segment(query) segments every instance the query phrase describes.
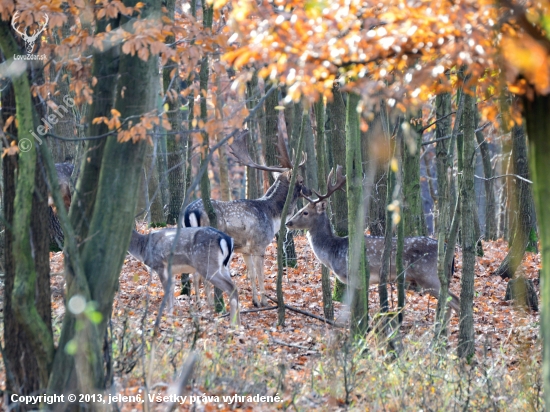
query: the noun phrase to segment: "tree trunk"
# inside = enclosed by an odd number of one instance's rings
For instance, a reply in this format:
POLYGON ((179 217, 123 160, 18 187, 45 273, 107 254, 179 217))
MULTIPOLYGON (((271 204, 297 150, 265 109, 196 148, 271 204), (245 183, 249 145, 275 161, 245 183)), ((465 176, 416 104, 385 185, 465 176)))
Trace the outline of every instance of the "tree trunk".
MULTIPOLYGON (((324 102, 321 100, 314 105, 314 122, 311 123, 315 125, 314 129, 316 138, 317 169, 319 186, 320 193, 326 193, 327 189, 327 180, 328 175, 327 171, 328 167, 326 156, 326 150, 324 122, 324 102)), ((332 299, 332 295, 329 269, 323 264, 321 274, 323 298, 323 308, 325 319, 334 320, 334 311, 332 299)), ((327 213, 331 216, 330 202, 328 205, 327 213)))
POLYGON ((476 100, 474 87, 469 92, 465 92, 464 99, 462 169, 459 165, 462 175, 460 182, 460 198, 462 219, 461 229, 463 260, 463 268, 461 280, 459 339, 457 351, 459 356, 463 358, 471 358, 475 353, 474 325, 473 314, 474 282, 476 244, 473 225, 475 201, 474 180, 475 156, 475 106, 476 100))
MULTIPOLYGON (((435 328, 435 341, 446 338, 447 334, 447 326, 445 322, 445 315, 447 308, 447 301, 450 269, 445 265, 446 243, 450 221, 450 212, 451 208, 448 182, 449 152, 450 140, 439 140, 436 144, 436 156, 437 192, 438 196, 437 203, 438 215, 439 215, 437 227, 438 251, 438 276, 441 285, 440 294, 438 301, 435 328)), ((436 96, 436 119, 441 119, 436 124, 435 137, 439 139, 451 133, 451 93, 443 93, 436 96)))
MULTIPOLYGON (((246 184, 247 182, 246 195, 246 199, 258 199, 261 195, 261 190, 258 183, 258 170, 250 167, 246 167, 246 184)), ((255 71, 251 79, 247 84, 247 106, 250 111, 253 108, 259 103, 260 91, 258 83, 258 78, 257 71, 255 71)), ((258 162, 256 146, 259 139, 260 128, 258 126, 258 118, 256 115, 253 120, 249 124, 249 129, 250 131, 248 139, 248 145, 253 161, 258 162)))
MULTIPOLYGON (((102 355, 103 339, 112 309, 114 295, 118 285, 118 278, 126 253, 133 225, 139 174, 144 161, 145 141, 121 143, 113 136, 106 138, 100 161, 101 168, 92 206, 87 202, 91 197, 85 192, 77 192, 71 207, 71 221, 75 216, 74 210, 86 205, 84 212, 93 211, 89 219, 82 220, 89 225, 88 231, 93 234, 81 246, 81 267, 87 284, 82 284, 78 274, 80 269, 66 262, 67 290, 67 301, 80 292, 80 288, 84 286, 89 290, 90 299, 96 302, 96 310, 101 320, 96 324, 84 320, 85 329, 75 330, 77 319, 70 311, 66 311, 58 347, 65 348, 71 340, 76 346, 74 355, 64 350, 57 350, 48 389, 53 393, 65 393, 79 388, 81 392, 101 389, 105 386, 102 355)), ((137 56, 121 55, 119 61, 119 78, 116 90, 116 108, 123 118, 141 115, 155 108, 154 84, 157 80, 158 60, 155 55, 144 61, 137 56), (134 87, 136 78, 142 79, 143 87, 134 87)), ((143 16, 158 18, 160 5, 154 2, 147 2, 143 16)), ((84 162, 79 187, 91 184, 87 179, 94 173, 89 169, 88 162, 84 162)), ((119 22, 131 28, 131 19, 124 17, 119 22)), ((107 53, 95 59, 102 66, 107 53)), ((100 92, 93 97, 108 97, 100 92)), ((79 316, 78 321, 82 322, 86 317, 79 316)), ((132 6, 136 4, 127 2, 125 6, 132 6)), ((84 231, 80 228, 79 235, 84 231)))
MULTIPOLYGON (((171 132, 166 134, 164 139, 166 144, 166 171, 167 175, 160 175, 161 179, 166 179, 168 188, 168 197, 166 217, 167 224, 175 225, 178 221, 186 189, 185 180, 186 150, 187 143, 191 138, 189 134, 185 139, 180 133, 182 118, 180 108, 180 100, 179 93, 181 84, 178 73, 178 65, 174 60, 169 60, 168 64, 163 68, 163 85, 165 102, 168 106, 167 116, 171 127, 171 132), (177 96, 174 95, 171 91, 175 92, 177 96)), ((175 6, 176 0, 167 0, 165 4, 167 16, 170 20, 174 20, 175 6)), ((173 35, 166 38, 166 43, 172 43, 176 40, 173 35)))
POLYGON ((404 233, 406 237, 413 236, 426 236, 427 233, 421 195, 420 174, 420 150, 422 139, 422 115, 420 111, 409 117, 409 126, 410 136, 404 138, 403 164, 403 205, 404 233))
MULTIPOLYGON (((483 132, 480 130, 476 132, 476 139, 480 150, 484 173, 485 181, 484 179, 485 191, 485 240, 494 240, 497 238, 496 227, 496 210, 494 189, 493 172, 489 146, 484 137, 483 132)), ((479 126, 479 114, 476 110, 476 131, 479 126)))
MULTIPOLYGON (((273 165, 277 164, 276 151, 276 147, 278 131, 278 113, 275 108, 278 104, 278 90, 274 90, 264 101, 265 109, 266 130, 264 146, 266 165, 273 165)), ((274 179, 271 173, 267 172, 264 175, 264 193, 266 192, 268 187, 274 183, 274 179)), ((278 87, 272 84, 269 88, 278 87)), ((288 136, 290 140, 292 136, 288 136)))
MULTIPOLYGON (((294 192, 293 189, 296 183, 297 173, 292 173, 289 185, 289 191, 288 191, 281 215, 281 223, 277 241, 277 266, 278 268, 276 285, 278 308, 278 325, 283 327, 285 320, 285 312, 284 297, 282 288, 283 270, 283 243, 286 237, 287 232, 285 223, 294 192)), ((305 123, 309 113, 305 110, 302 116, 302 123, 300 136, 297 143, 297 152, 301 153, 303 147, 305 123)))
MULTIPOLYGON (((51 365, 54 353, 54 347, 49 310, 49 290, 37 292, 37 287, 49 284, 49 262, 44 264, 45 259, 49 259, 45 225, 47 213, 44 204, 45 184, 36 185, 36 178, 41 179, 35 141, 29 141, 30 150, 19 154, 16 167, 13 159, 6 160, 8 179, 15 179, 5 185, 10 189, 15 189, 12 208, 11 199, 7 199, 7 216, 11 221, 7 244, 12 247, 7 251, 7 265, 10 272, 6 271, 6 293, 10 294, 8 311, 16 318, 5 321, 8 326, 4 332, 8 334, 14 331, 16 335, 6 335, 6 351, 9 358, 7 363, 12 367, 15 381, 10 384, 18 390, 20 385, 26 393, 44 389, 47 385, 51 365), (11 348, 24 341, 22 348, 11 348), (12 358, 13 350, 17 351, 16 358, 12 358), (32 373, 27 382, 27 373, 32 373), (27 365, 31 370, 26 370, 27 365)), ((14 98, 8 99, 15 102, 15 113, 17 117, 17 137, 19 142, 28 135, 28 131, 35 130, 34 111, 28 76, 25 74, 11 78, 14 98)), ((0 48, 6 60, 12 59, 19 49, 11 33, 8 22, 0 22, 0 48)))
MULTIPOLYGON (((327 109, 326 109, 328 121, 327 140, 327 146, 328 150, 327 157, 329 161, 329 167, 335 167, 340 164, 343 168, 343 174, 346 174, 346 109, 343 96, 338 86, 333 86, 333 99, 327 103, 327 109), (332 164, 329 160, 332 159, 332 164)), ((348 207, 346 193, 338 191, 331 196, 332 202, 332 222, 335 232, 339 236, 344 237, 348 235, 348 207)), ((333 299, 342 303, 347 286, 335 278, 335 283, 333 299)))
MULTIPOLYGON (((371 235, 376 236, 384 236, 386 224, 386 210, 387 188, 388 180, 386 159, 381 159, 380 153, 384 153, 384 148, 388 146, 386 129, 389 127, 386 122, 388 117, 381 112, 386 108, 381 109, 375 115, 374 119, 369 122, 369 127, 366 132, 362 132, 361 143, 362 157, 364 164, 368 165, 373 161, 377 166, 375 170, 374 183, 368 209, 366 215, 366 226, 369 230, 371 235), (371 148, 379 148, 373 154, 371 148)), ((385 105, 382 100, 380 104, 385 105)), ((386 153, 383 158, 388 157, 386 153)))
MULTIPOLYGON (((205 125, 208 120, 207 101, 209 73, 209 59, 206 55, 202 61, 199 75, 201 95, 200 104, 200 111, 201 119, 205 125)), ((217 228, 217 217, 210 198, 210 182, 208 173, 204 173, 200 181, 201 197, 206 212, 208 216, 211 227, 217 228)), ((203 27, 206 29, 212 29, 213 10, 213 6, 203 3, 203 27)), ((225 306, 221 289, 214 287, 215 307, 216 312, 221 313, 225 312, 225 306)), ((209 150, 209 137, 206 132, 202 132, 201 168, 203 165, 209 150)))
MULTIPOLYGON (((531 184, 521 179, 516 179, 516 187, 514 191, 515 199, 512 198, 513 210, 517 211, 513 226, 512 235, 510 242, 510 248, 508 254, 494 273, 494 275, 498 275, 504 278, 513 278, 517 269, 521 263, 526 249, 530 249, 530 251, 537 251, 537 235, 536 220, 534 208, 534 203, 531 190, 531 184)), ((512 162, 515 174, 525 179, 529 179, 526 138, 523 127, 517 125, 512 128, 512 162)))
POLYGON ((353 289, 353 294, 351 308, 351 332, 354 337, 362 337, 368 328, 368 288, 370 275, 365 250, 364 226, 365 222, 365 210, 363 202, 363 171, 359 119, 357 108, 360 98, 357 94, 351 93, 348 95, 346 123, 346 166, 348 205, 348 225, 349 239, 348 262, 348 278, 350 282, 348 286, 353 289))
MULTIPOLYGON (((550 247, 550 210, 548 206, 550 202, 550 95, 540 96, 535 94, 532 101, 525 97, 523 99, 527 133, 529 137, 529 142, 531 173, 534 183, 534 195, 541 246, 541 258, 542 262, 541 277, 541 302, 550 302, 550 247)), ((544 309, 541 313, 541 333, 543 345, 543 368, 542 373, 544 398, 546 409, 550 411, 550 313, 544 309)))

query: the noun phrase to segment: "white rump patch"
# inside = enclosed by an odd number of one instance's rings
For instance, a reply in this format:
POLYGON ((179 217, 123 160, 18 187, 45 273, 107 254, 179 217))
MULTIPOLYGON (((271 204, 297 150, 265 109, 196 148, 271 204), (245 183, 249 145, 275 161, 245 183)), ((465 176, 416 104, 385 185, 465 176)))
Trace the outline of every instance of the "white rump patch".
POLYGON ((199 225, 198 220, 197 222, 196 214, 193 212, 192 212, 189 217, 189 219, 191 227, 198 227, 199 225))
POLYGON ((220 247, 222 251, 223 257, 224 259, 228 256, 229 252, 229 248, 226 240, 222 238, 220 241, 220 247))

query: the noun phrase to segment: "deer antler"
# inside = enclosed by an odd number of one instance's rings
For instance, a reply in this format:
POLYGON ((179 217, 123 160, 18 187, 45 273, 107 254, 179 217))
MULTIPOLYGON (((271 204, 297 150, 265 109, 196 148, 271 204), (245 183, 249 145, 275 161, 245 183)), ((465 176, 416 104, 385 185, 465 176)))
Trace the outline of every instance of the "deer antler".
POLYGON ((13 16, 11 25, 15 32, 17 32, 20 36, 24 38, 27 37, 26 33, 24 33, 18 30, 16 24, 16 20, 18 20, 20 16, 20 12, 18 10, 13 16))
POLYGON ((274 172, 278 172, 283 173, 289 169, 286 167, 273 167, 261 165, 254 162, 251 158, 248 150, 247 143, 247 138, 249 134, 249 130, 244 130, 235 137, 233 142, 230 146, 230 150, 232 154, 236 157, 238 161, 244 165, 255 168, 261 170, 269 171, 274 172))
MULTIPOLYGON (((280 110, 278 121, 278 138, 276 147, 279 154, 275 156, 279 159, 280 164, 288 169, 294 169, 295 167, 289 155, 285 141, 285 136, 288 141, 288 134, 286 128, 282 126, 285 124, 284 112, 280 110)), ((302 162, 297 166, 299 167, 303 166, 307 160, 307 156, 305 152, 302 152, 302 162)), ((295 153, 293 152, 294 159, 296 159, 294 155, 295 153)))
POLYGON ((319 194, 317 191, 313 190, 313 191, 319 198, 314 200, 302 193, 302 197, 309 201, 311 203, 317 203, 331 196, 335 191, 339 189, 343 189, 343 185, 344 185, 346 181, 346 177, 342 175, 342 169, 343 169, 341 165, 337 165, 336 172, 336 181, 333 185, 332 180, 334 169, 332 169, 328 176, 327 181, 327 193, 324 195, 319 194))

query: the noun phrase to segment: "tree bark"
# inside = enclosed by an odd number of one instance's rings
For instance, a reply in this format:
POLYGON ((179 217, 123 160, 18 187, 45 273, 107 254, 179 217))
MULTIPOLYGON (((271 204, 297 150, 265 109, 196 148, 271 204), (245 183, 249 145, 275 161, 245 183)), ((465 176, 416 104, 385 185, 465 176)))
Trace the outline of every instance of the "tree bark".
MULTIPOLYGON (((516 187, 514 191, 515 199, 512 200, 512 204, 516 206, 511 209, 518 211, 514 220, 509 252, 494 273, 494 275, 498 275, 504 278, 513 278, 517 269, 520 265, 526 249, 537 252, 537 232, 533 198, 531 188, 531 184, 521 179, 516 179, 516 187)), ((515 174, 529 180, 529 175, 527 153, 527 145, 524 131, 522 126, 515 125, 511 130, 512 136, 512 162, 515 174)))
MULTIPOLYGON (((437 192, 438 196, 437 203, 438 215, 439 215, 437 228, 438 250, 438 276, 441 286, 440 295, 438 300, 434 342, 444 339, 447 335, 447 326, 445 322, 445 315, 447 308, 447 303, 449 279, 450 270, 445 263, 446 247, 446 242, 449 231, 451 205, 450 201, 448 180, 449 156, 449 147, 451 143, 449 140, 439 140, 436 144, 436 156, 437 192)), ((451 133, 451 93, 443 93, 436 96, 436 118, 440 119, 436 124, 435 137, 439 139, 451 133)))
MULTIPOLYGON (((492 179, 493 175, 493 169, 491 163, 490 149, 488 144, 484 137, 483 132, 480 130, 475 132, 477 142, 480 149, 481 156, 484 172, 485 182, 484 180, 485 192, 485 240, 494 240, 497 238, 496 227, 496 210, 494 188, 494 183, 492 179)), ((476 131, 479 126, 479 114, 476 110, 476 131)))
MULTIPOLYGON (((282 287, 282 282, 284 271, 283 258, 284 242, 287 232, 285 223, 294 192, 293 189, 296 183, 297 173, 292 173, 289 185, 289 191, 288 191, 281 215, 281 223, 277 241, 277 266, 278 268, 276 285, 278 308, 278 325, 284 325, 285 319, 285 310, 284 297, 282 287)), ((305 123, 309 113, 305 110, 302 116, 302 123, 300 136, 297 143, 297 153, 301 153, 303 147, 305 123)))
POLYGON ((475 152, 475 104, 476 100, 475 93, 475 86, 468 91, 465 90, 464 101, 462 163, 462 169, 459 164, 463 176, 460 180, 460 196, 462 220, 461 229, 463 260, 463 268, 461 281, 459 337, 457 351, 459 356, 463 358, 471 358, 475 353, 474 324, 473 313, 474 281, 476 244, 473 225, 475 198, 474 184, 475 152))
MULTIPOLYGON (((319 186, 320 193, 326 193, 327 189, 327 180, 328 175, 327 171, 328 167, 326 156, 326 149, 324 121, 324 112, 325 108, 322 99, 314 105, 314 122, 311 123, 315 125, 314 129, 316 138, 317 169, 319 186)), ((323 301, 323 310, 326 319, 333 320, 334 318, 334 312, 329 269, 324 265, 322 265, 321 279, 322 283, 323 301)), ((330 202, 328 205, 327 214, 331 215, 330 202)))
MULTIPOLYGON (((164 139, 166 144, 166 175, 160 175, 161 179, 166 179, 168 188, 168 197, 166 219, 168 224, 174 225, 177 224, 186 189, 185 180, 186 150, 187 143, 191 138, 189 134, 185 138, 180 134, 182 118, 180 108, 180 100, 179 93, 181 84, 178 74, 178 65, 174 60, 169 60, 168 64, 163 69, 163 85, 165 102, 168 106, 167 116, 171 127, 171 133, 167 133, 164 139), (170 91, 176 92, 176 98, 170 91)), ((165 4, 167 16, 170 20, 174 20, 175 6, 176 0, 166 0, 165 4)), ((166 38, 166 43, 172 43, 176 40, 174 36, 170 36, 166 38)))
MULTIPOLYGON (((250 167, 246 167, 246 184, 247 182, 246 195, 247 199, 258 199, 261 195, 261 189, 258 183, 258 170, 250 167)), ((254 107, 259 103, 260 92, 257 71, 255 71, 251 79, 247 84, 247 106, 250 111, 254 107)), ((253 161, 258 162, 256 146, 259 139, 260 131, 257 115, 249 124, 249 131, 250 129, 248 145, 253 161)))
MULTIPOLYGON (((69 311, 65 313, 59 344, 59 348, 66 348, 69 342, 76 344, 74 355, 64 350, 57 350, 48 389, 54 393, 63 393, 77 389, 84 391, 105 388, 102 352, 103 340, 118 284, 118 278, 126 253, 133 225, 139 174, 144 161, 145 141, 120 143, 114 135, 106 138, 101 158, 96 162, 101 167, 92 206, 87 202, 86 193, 77 192, 71 208, 71 220, 75 218, 74 210, 82 204, 88 206, 86 211, 93 210, 89 219, 84 220, 93 235, 80 245, 81 251, 80 258, 86 284, 82 284, 77 271, 81 269, 66 261, 67 291, 67 301, 80 292, 82 285, 89 290, 90 298, 96 305, 96 311, 101 320, 97 323, 87 322, 84 330, 75 330, 77 318, 69 311)), ((155 108, 154 84, 157 80, 158 60, 155 55, 144 61, 137 56, 120 55, 118 71, 121 75, 116 88, 116 108, 123 118, 141 115, 155 108), (134 87, 136 78, 142 79, 143 87, 134 87)), ((148 1, 142 17, 159 18, 160 4, 148 1)), ((88 165, 85 161, 79 186, 90 184, 88 179, 92 171, 87 171, 88 165)), ((122 17, 120 22, 131 28, 131 18, 122 17)), ((134 6, 136 2, 126 2, 125 6, 134 6)), ((104 58, 99 58, 98 63, 105 64, 104 58)), ((93 97, 107 97, 99 93, 93 97)), ((72 252, 71 262, 76 258, 72 252)), ((101 19, 97 25, 105 22, 101 19)), ((79 235, 83 232, 80 228, 79 235)))
MULTIPOLYGON (((534 194, 540 238, 542 266, 541 273, 541 302, 550 302, 550 210, 548 206, 550 202, 550 95, 542 96, 535 94, 531 101, 527 97, 523 99, 527 133, 529 137, 529 145, 531 172, 534 183, 534 194)), ((542 310, 540 323, 543 346, 543 362, 542 371, 544 400, 547 410, 550 410, 550 313, 546 310, 542 310)))
POLYGON ((420 150, 422 139, 422 135, 421 131, 422 125, 422 116, 421 112, 416 112, 413 117, 409 117, 409 125, 410 137, 405 136, 404 142, 403 171, 403 196, 404 208, 403 212, 404 226, 404 233, 406 237, 413 236, 426 236, 427 233, 421 195, 420 174, 420 150))
POLYGON ((351 93, 348 96, 346 122, 346 166, 348 205, 348 227, 349 239, 348 262, 348 277, 350 281, 348 287, 353 288, 353 294, 351 308, 351 332, 354 337, 362 337, 368 328, 368 288, 370 275, 365 250, 364 226, 365 222, 365 209, 363 203, 363 171, 359 119, 357 108, 360 98, 357 94, 351 93))
MULTIPOLYGON (((327 103, 326 111, 328 124, 327 135, 327 159, 331 168, 340 165, 343 167, 343 174, 346 174, 346 109, 343 96, 337 85, 333 86, 333 99, 327 103)), ((338 191, 331 196, 332 208, 332 223, 336 234, 341 237, 348 236, 348 208, 346 192, 338 191)), ((335 283, 333 299, 342 303, 347 286, 335 278, 335 283)))

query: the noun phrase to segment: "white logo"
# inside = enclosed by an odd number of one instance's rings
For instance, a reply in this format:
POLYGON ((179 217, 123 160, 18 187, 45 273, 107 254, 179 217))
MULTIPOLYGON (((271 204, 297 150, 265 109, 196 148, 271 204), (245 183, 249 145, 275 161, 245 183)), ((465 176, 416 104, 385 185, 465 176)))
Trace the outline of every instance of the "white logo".
POLYGON ((45 14, 45 22, 42 24, 39 23, 38 29, 34 32, 32 36, 27 35, 27 27, 23 32, 18 30, 16 23, 20 16, 19 11, 18 11, 13 15, 12 22, 12 26, 15 31, 22 37, 26 44, 26 50, 28 54, 32 53, 34 49, 35 43, 38 37, 45 29, 48 23, 49 19, 47 14, 45 14))

